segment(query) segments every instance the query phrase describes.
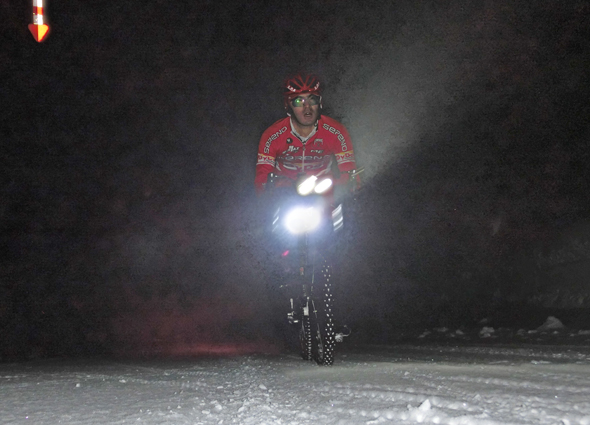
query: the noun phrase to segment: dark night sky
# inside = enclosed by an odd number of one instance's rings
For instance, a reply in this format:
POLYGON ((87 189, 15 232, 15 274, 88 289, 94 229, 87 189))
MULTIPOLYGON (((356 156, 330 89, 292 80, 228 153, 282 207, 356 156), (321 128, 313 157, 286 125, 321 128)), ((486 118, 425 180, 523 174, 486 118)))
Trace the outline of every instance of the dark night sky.
POLYGON ((113 318, 138 317, 157 306, 168 312, 182 309, 189 317, 205 299, 223 323, 246 326, 268 294, 258 246, 253 181, 258 139, 265 128, 283 115, 279 86, 286 74, 299 70, 315 71, 324 79, 326 113, 344 122, 353 137, 359 163, 367 169, 354 253, 345 261, 342 303, 357 320, 377 310, 384 321, 423 321, 407 315, 428 312, 427 320, 488 305, 494 294, 525 294, 533 289, 529 276, 535 251, 563 229, 589 219, 589 157, 590 6, 584 1, 393 2, 313 1, 309 2, 205 1, 48 2, 46 13, 51 32, 45 42, 37 44, 28 32, 32 9, 25 1, 1 0, 0 117, 2 202, 0 207, 2 328, 21 346, 62 338, 52 330, 56 323, 70 333, 101 334, 93 339, 102 343, 113 335, 113 318), (441 299, 452 306, 437 311, 441 299))

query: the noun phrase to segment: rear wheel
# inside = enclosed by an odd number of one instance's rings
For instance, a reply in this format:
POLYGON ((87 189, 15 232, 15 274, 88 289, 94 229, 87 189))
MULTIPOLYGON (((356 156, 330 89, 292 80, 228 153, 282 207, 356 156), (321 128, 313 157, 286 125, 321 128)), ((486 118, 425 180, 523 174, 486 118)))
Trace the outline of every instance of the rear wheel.
POLYGON ((336 340, 335 336, 333 308, 332 267, 325 261, 318 273, 314 273, 314 282, 312 292, 313 294, 311 302, 309 314, 311 331, 312 356, 318 365, 332 365, 334 361, 334 353, 336 340))

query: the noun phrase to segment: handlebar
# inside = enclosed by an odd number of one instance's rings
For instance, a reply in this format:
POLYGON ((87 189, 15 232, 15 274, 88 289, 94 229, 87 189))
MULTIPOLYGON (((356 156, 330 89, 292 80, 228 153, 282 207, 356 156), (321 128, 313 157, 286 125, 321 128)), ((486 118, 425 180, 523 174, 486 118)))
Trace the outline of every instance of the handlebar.
POLYGON ((349 180, 351 180, 359 175, 365 171, 364 167, 362 167, 360 168, 345 172, 345 173, 349 174, 349 180))
MULTIPOLYGON (((348 181, 346 185, 351 193, 356 193, 360 188, 360 182, 358 176, 365 171, 365 167, 360 168, 347 171, 343 171, 343 173, 348 174, 348 181)), ((287 178, 272 172, 267 175, 266 192, 272 192, 275 188, 277 181, 281 179, 287 178)))

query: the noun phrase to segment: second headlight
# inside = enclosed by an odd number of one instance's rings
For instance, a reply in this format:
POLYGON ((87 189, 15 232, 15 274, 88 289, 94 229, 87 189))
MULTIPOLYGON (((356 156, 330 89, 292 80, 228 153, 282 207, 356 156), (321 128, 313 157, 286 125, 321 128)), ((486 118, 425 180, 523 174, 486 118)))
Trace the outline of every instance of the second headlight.
POLYGON ((311 206, 313 207, 299 207, 295 208, 288 213, 285 218, 285 225, 289 232, 293 234, 301 234, 310 232, 316 229, 321 223, 322 216, 319 208, 311 206))

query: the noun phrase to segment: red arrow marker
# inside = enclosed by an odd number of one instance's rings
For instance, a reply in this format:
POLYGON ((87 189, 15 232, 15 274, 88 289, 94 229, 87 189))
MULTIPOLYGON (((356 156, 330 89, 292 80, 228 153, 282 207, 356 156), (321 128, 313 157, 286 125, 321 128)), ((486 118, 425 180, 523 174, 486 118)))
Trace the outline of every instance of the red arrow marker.
POLYGON ((33 23, 28 25, 30 31, 37 42, 41 42, 48 33, 49 26, 43 24, 43 0, 33 0, 33 23))

